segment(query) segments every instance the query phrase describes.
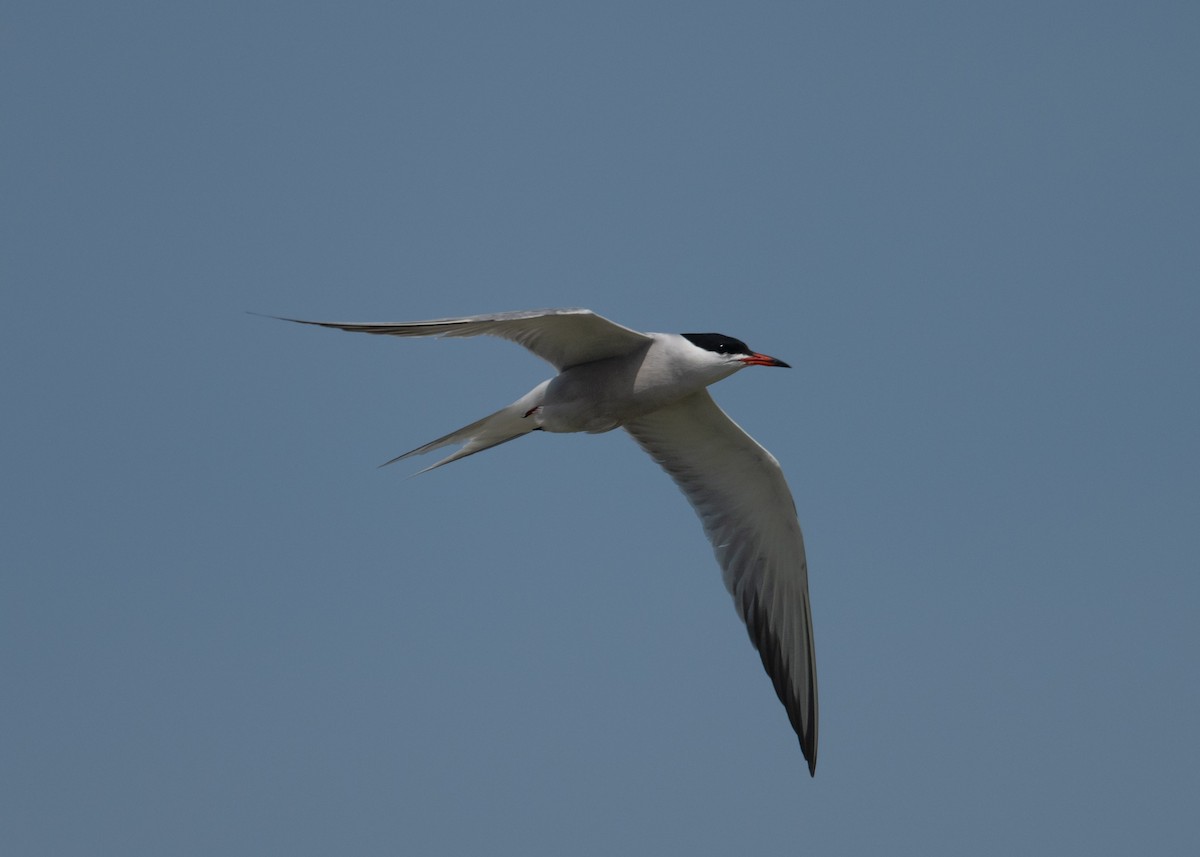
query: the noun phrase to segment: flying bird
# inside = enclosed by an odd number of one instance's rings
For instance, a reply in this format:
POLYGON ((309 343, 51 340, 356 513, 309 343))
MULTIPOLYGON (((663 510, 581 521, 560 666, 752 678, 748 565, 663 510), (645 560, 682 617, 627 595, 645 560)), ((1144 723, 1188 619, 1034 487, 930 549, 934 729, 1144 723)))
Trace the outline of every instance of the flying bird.
POLYGON ((749 366, 788 367, 788 363, 750 349, 743 341, 717 333, 643 333, 624 327, 585 309, 545 309, 412 322, 382 323, 335 323, 286 318, 282 320, 348 331, 396 336, 466 337, 488 334, 514 341, 554 366, 559 373, 495 413, 392 459, 387 464, 454 444, 462 446, 421 473, 536 431, 600 433, 622 427, 675 481, 699 516, 740 616, 794 728, 811 774, 815 774, 818 725, 817 687, 805 551, 794 502, 777 460, 735 423, 716 404, 705 388, 749 366))

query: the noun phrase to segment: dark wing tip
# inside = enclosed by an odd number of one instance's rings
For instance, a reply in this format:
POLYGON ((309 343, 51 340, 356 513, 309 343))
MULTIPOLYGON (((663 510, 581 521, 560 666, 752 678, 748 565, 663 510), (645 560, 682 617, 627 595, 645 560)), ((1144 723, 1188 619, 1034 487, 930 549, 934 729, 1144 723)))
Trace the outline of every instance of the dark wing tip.
POLYGON ((818 713, 812 687, 800 688, 793 687, 793 678, 786 666, 781 642, 771 628, 765 616, 759 616, 757 597, 748 606, 746 622, 752 644, 758 652, 765 670, 772 682, 778 698, 785 708, 790 723, 796 735, 811 776, 815 777, 817 754, 817 725, 818 713))
POLYGON ((250 311, 246 311, 246 314, 262 318, 309 325, 322 326, 335 326, 327 323, 300 319, 250 311))

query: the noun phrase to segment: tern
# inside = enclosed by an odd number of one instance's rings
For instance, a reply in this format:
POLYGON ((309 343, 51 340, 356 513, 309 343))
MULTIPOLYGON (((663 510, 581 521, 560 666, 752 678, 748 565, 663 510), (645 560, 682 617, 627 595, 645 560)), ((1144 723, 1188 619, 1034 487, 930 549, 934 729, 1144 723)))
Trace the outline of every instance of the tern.
POLYGON ((778 461, 716 406, 706 387, 750 366, 789 367, 784 361, 753 351, 740 339, 714 333, 642 333, 613 322, 586 309, 562 308, 395 323, 337 323, 288 318, 282 320, 347 331, 396 336, 464 337, 491 335, 516 342, 555 367, 558 373, 499 411, 397 457, 386 464, 455 444, 462 446, 421 473, 536 431, 602 433, 621 427, 673 478, 700 518, 738 612, 794 728, 811 774, 815 775, 818 723, 817 686, 805 550, 795 505, 778 461))

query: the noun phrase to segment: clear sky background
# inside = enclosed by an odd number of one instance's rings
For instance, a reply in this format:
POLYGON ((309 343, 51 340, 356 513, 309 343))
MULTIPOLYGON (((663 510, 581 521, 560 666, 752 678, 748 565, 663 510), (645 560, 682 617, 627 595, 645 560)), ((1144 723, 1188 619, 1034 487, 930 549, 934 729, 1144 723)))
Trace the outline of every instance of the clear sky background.
POLYGON ((1200 7, 1194 2, 461 3, 17 2, 0 13, 3 537, 0 541, 0 854, 17 855, 1182 854, 1200 840, 1200 7), (726 593, 697 521, 674 485, 624 436, 533 436, 416 479, 376 464, 509 403, 550 369, 503 341, 399 341, 302 328, 247 315, 249 311, 338 320, 406 320, 546 306, 585 306, 641 330, 725 332, 794 364, 792 371, 749 370, 713 389, 717 400, 784 463, 807 536, 821 688, 821 750, 814 780, 726 593))

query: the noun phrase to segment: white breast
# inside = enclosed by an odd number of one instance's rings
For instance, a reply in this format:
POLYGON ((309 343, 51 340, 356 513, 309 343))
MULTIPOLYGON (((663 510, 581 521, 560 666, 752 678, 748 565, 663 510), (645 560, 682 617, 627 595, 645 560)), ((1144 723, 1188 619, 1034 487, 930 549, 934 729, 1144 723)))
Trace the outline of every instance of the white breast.
POLYGON ((708 354, 676 334, 652 334, 649 346, 632 354, 570 367, 550 381, 538 418, 542 429, 554 432, 583 432, 596 433, 608 431, 677 401, 737 371, 741 364, 715 365, 708 354))

